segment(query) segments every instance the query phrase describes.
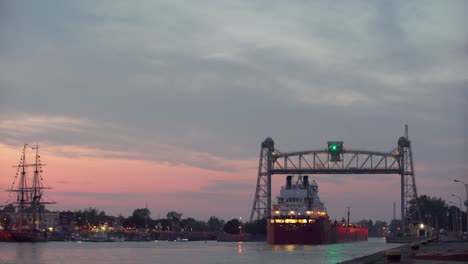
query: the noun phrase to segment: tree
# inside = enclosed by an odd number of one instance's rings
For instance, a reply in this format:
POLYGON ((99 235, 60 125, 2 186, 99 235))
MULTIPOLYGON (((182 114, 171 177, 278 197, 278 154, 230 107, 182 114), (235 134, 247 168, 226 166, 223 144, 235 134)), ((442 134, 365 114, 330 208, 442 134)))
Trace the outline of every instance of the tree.
POLYGON ((166 231, 171 227, 171 223, 166 219, 160 219, 155 222, 155 226, 157 226, 159 230, 166 231))
POLYGON ((218 231, 222 230, 222 226, 223 227, 221 222, 217 217, 213 216, 212 215, 208 221, 208 229, 211 231, 218 231))
POLYGON ((180 221, 182 217, 182 213, 180 213, 175 211, 171 211, 169 212, 168 212, 166 216, 169 221, 174 222, 178 222, 180 221))
POLYGON ((96 225, 96 226, 100 224, 100 221, 98 211, 96 208, 91 207, 84 210, 80 210, 75 212, 75 220, 79 226, 96 225))
POLYGON ((230 234, 239 234, 241 229, 243 228, 241 222, 237 219, 233 219, 229 221, 224 225, 223 231, 230 234), (240 227, 242 228, 239 228, 240 227))
POLYGON ((256 220, 252 222, 247 222, 245 225, 245 231, 246 233, 257 234, 266 234, 267 219, 261 219, 260 220, 256 220))
POLYGON ((156 224, 155 223, 150 217, 150 213, 149 209, 145 208, 138 208, 133 211, 132 216, 128 217, 123 223, 124 228, 125 227, 143 228, 152 227, 156 224))
MULTIPOLYGON (((422 195, 417 197, 416 201, 418 206, 420 210, 422 221, 426 224, 432 226, 436 228, 447 228, 447 214, 449 209, 445 201, 440 198, 431 197, 426 195, 422 195)), ((416 203, 414 199, 409 201, 410 205, 415 208, 416 203)))
POLYGON ((366 220, 364 219, 356 223, 357 225, 364 226, 368 227, 369 229, 372 228, 373 224, 372 220, 368 219, 370 220, 366 220))
MULTIPOLYGON (((449 207, 447 215, 448 216, 445 222, 447 227, 445 228, 448 230, 453 230, 451 231, 458 230, 459 230, 459 215, 460 211, 458 207, 453 205, 449 207)), ((462 211, 461 210, 462 216, 462 227, 463 231, 466 231, 465 225, 463 223, 467 222, 466 221, 466 213, 462 211)))
POLYGON ((380 236, 384 235, 384 226, 386 231, 387 227, 387 223, 385 221, 381 221, 377 220, 374 225, 372 231, 375 236, 380 236))
POLYGON ((132 216, 134 217, 145 218, 143 219, 149 218, 150 214, 150 210, 146 208, 139 208, 134 210, 132 216))
POLYGON ((119 214, 115 219, 115 224, 117 224, 121 226, 123 226, 124 221, 126 220, 125 217, 124 218, 122 214, 119 214))
POLYGON ((190 218, 189 216, 189 218, 181 220, 180 223, 180 227, 184 229, 186 231, 203 231, 206 229, 206 225, 204 222, 198 221, 193 218, 190 218))
MULTIPOLYGON (((370 220, 362 220, 357 223, 358 225, 365 226, 368 228, 368 233, 370 237, 373 237, 380 236, 380 235, 377 229, 374 225, 372 220, 368 219, 370 220)), ((385 222, 379 221, 376 222, 384 223, 385 222)), ((381 224, 380 224, 378 225, 383 225, 381 224)), ((386 223, 385 224, 386 226, 386 223)))
POLYGON ((110 227, 111 226, 113 225, 115 221, 115 217, 113 216, 105 215, 107 214, 103 211, 101 211, 98 215, 98 222, 99 224, 103 224, 107 223, 110 227))

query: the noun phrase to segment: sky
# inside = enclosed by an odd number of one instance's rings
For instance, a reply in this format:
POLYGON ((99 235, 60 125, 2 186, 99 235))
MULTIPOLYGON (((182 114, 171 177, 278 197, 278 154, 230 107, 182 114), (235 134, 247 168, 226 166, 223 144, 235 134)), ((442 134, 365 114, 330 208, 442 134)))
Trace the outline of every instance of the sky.
MULTIPOLYGON (((44 183, 52 188, 46 192, 46 199, 57 202, 51 210, 78 210, 93 206, 114 215, 130 215, 135 208, 143 208, 147 203, 153 218, 164 217, 169 210, 182 212, 183 216, 206 220, 212 215, 227 219, 250 216, 257 176, 259 146, 266 137, 272 137, 281 152, 324 149, 328 140, 343 140, 348 148, 391 152, 408 123, 414 154, 418 193, 458 202, 451 194, 465 196, 463 185, 452 182, 456 178, 468 183, 467 131, 468 95, 468 5, 466 1, 218 1, 117 1, 0 1, 0 190, 11 188, 23 143, 39 144, 44 168, 44 183)), ((400 199, 400 180, 398 175, 314 175, 330 217, 340 219, 345 216, 347 206, 351 206, 351 220, 371 219, 388 221, 392 218, 394 201, 398 217, 400 199)), ((284 180, 282 176, 274 175, 273 192, 277 194, 284 180)), ((11 200, 8 192, 0 192, 0 202, 11 200)))

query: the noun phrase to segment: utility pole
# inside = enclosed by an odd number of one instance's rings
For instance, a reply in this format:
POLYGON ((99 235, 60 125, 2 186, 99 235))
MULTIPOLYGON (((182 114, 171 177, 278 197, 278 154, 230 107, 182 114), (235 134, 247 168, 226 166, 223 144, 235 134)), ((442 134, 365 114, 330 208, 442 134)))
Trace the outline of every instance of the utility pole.
POLYGON ((457 215, 460 213, 460 209, 457 206, 455 202, 451 201, 449 201, 449 204, 452 204, 454 209, 454 217, 452 218, 453 230, 455 233, 459 233, 458 220, 459 216, 457 215))
POLYGON ((464 231, 468 232, 468 184, 465 183, 465 182, 455 179, 454 182, 458 182, 464 185, 465 186, 466 196, 466 201, 465 199, 464 204, 466 208, 466 230, 464 231))
POLYGON ((463 234, 462 229, 462 207, 461 203, 462 204, 461 200, 462 200, 460 196, 453 194, 452 195, 452 196, 458 198, 459 200, 459 224, 460 238, 463 234))
POLYGON ((149 215, 148 207, 148 203, 146 199, 146 206, 145 208, 146 210, 145 214, 146 212, 145 223, 145 227, 147 233, 148 230, 148 213, 149 215))

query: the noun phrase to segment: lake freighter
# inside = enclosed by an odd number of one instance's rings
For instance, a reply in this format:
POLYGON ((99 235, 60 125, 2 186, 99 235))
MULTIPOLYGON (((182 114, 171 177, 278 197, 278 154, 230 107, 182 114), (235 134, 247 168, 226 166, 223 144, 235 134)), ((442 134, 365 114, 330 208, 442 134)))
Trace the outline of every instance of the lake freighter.
POLYGON ((318 195, 318 186, 315 181, 309 182, 309 176, 302 176, 294 177, 290 175, 286 177, 286 185, 281 188, 277 204, 273 205, 272 217, 267 220, 267 241, 271 244, 323 244, 347 242, 360 241, 366 241, 368 237, 368 231, 367 227, 358 226, 347 223, 340 223, 330 220, 325 207, 318 195))

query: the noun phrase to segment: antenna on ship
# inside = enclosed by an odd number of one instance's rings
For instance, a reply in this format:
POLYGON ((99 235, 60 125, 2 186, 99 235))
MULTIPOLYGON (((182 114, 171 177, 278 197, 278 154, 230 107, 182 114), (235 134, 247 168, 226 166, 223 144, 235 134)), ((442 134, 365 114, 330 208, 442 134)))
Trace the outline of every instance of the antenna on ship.
POLYGON ((351 206, 347 206, 347 225, 349 225, 350 221, 350 210, 351 206))

